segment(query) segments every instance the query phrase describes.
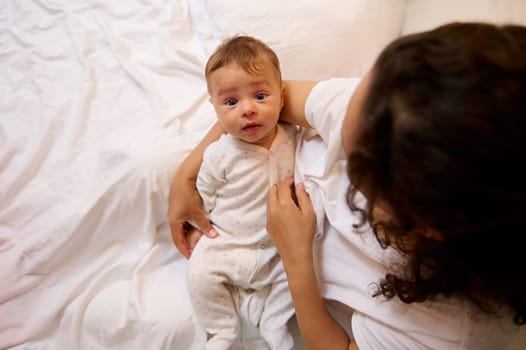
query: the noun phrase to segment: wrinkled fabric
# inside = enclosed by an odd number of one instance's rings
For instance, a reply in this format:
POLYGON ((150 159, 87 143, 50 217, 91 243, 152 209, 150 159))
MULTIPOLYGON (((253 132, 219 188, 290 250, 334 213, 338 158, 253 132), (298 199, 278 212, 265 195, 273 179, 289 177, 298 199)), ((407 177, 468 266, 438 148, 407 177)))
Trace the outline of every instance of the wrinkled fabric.
POLYGON ((196 326, 186 290, 186 261, 176 250, 171 240, 166 218, 170 180, 178 164, 200 139, 215 119, 206 91, 203 68, 207 58, 219 41, 216 30, 198 1, 173 0, 145 2, 139 1, 2 1, 0 13, 0 349, 198 349, 205 341, 204 333, 196 326))

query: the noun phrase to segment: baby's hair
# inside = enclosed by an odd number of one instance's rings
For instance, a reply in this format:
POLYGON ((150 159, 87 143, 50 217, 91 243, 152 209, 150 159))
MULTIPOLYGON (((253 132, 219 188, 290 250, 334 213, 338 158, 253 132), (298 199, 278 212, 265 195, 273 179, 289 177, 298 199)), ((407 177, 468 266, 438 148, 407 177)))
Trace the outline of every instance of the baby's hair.
POLYGON ((237 35, 223 41, 216 50, 210 57, 206 65, 205 72, 205 76, 208 83, 210 74, 219 69, 234 62, 247 72, 251 74, 259 72, 261 68, 260 65, 261 60, 268 60, 275 69, 278 78, 281 85, 281 71, 278 57, 272 49, 260 40, 249 36, 237 35))

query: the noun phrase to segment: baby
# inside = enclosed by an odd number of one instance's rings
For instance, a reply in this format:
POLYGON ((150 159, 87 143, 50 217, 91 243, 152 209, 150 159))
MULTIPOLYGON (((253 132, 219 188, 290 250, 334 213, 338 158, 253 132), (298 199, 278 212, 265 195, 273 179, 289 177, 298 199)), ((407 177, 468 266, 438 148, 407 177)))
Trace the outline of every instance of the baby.
POLYGON ((286 325, 294 311, 283 266, 276 248, 266 231, 266 196, 270 187, 293 175, 296 127, 278 123, 284 100, 284 92, 278 58, 269 47, 257 39, 246 36, 237 36, 223 42, 208 60, 205 71, 209 95, 219 121, 227 133, 206 148, 196 184, 203 201, 203 206, 219 236, 213 239, 202 236, 192 253, 189 263, 187 276, 191 301, 197 318, 209 335, 206 349, 230 349, 240 334, 242 319, 247 320, 254 326, 259 326, 260 334, 271 349, 292 349, 293 341, 286 325))

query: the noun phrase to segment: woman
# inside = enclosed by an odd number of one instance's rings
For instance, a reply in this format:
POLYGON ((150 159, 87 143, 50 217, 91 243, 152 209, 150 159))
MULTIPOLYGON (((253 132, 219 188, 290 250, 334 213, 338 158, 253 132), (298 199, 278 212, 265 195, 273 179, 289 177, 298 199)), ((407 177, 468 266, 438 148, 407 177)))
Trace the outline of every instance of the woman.
MULTIPOLYGON (((281 117, 284 121, 313 128, 318 135, 305 128, 297 153, 297 175, 303 181, 296 184, 297 206, 290 189, 292 179, 269 191, 267 203, 267 228, 279 251, 286 271, 300 329, 308 349, 434 348, 493 349, 504 348, 519 325, 526 322, 526 273, 522 259, 522 214, 526 209, 526 174, 522 165, 526 160, 524 137, 526 130, 526 28, 515 26, 496 27, 488 24, 467 23, 446 25, 433 30, 400 38, 385 48, 364 80, 337 79, 321 82, 287 82, 285 107, 281 117), (353 340, 326 310, 323 299, 342 303, 351 318, 353 340), (325 213, 322 238, 311 247, 317 225, 315 214, 321 211, 325 213)), ((204 233, 211 226, 201 218, 195 194, 193 205, 178 203, 192 182, 192 167, 200 162, 199 152, 219 131, 215 127, 185 162, 174 181, 169 217, 175 244, 187 256, 190 244, 183 232, 183 221, 194 220, 204 233)))

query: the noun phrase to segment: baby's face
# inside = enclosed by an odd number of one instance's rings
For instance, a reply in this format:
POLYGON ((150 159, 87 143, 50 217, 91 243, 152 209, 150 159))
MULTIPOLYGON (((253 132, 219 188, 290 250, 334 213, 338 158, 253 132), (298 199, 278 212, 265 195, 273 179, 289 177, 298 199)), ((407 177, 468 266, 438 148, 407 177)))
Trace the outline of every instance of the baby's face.
POLYGON ((276 133, 276 126, 283 103, 284 90, 280 84, 279 77, 271 64, 263 61, 259 66, 260 70, 256 73, 249 73, 235 63, 220 68, 210 74, 208 82, 209 86, 210 100, 214 107, 219 120, 227 132, 233 136, 246 142, 256 144, 269 148, 276 133))

